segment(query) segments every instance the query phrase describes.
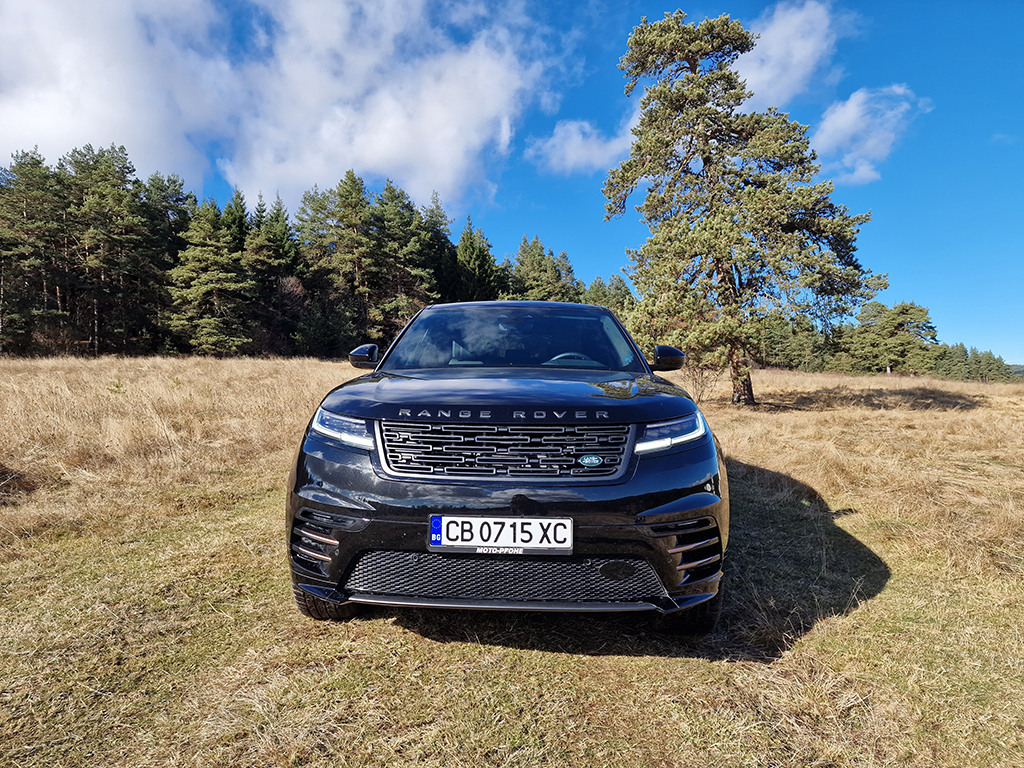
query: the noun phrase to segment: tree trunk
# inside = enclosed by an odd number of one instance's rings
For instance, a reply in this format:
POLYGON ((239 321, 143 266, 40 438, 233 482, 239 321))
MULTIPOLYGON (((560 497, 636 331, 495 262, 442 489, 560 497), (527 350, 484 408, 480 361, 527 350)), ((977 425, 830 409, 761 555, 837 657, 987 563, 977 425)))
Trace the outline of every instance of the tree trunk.
POLYGON ((752 382, 749 365, 745 359, 741 357, 738 350, 729 349, 730 372, 733 388, 732 403, 739 405, 756 405, 752 387, 752 382))

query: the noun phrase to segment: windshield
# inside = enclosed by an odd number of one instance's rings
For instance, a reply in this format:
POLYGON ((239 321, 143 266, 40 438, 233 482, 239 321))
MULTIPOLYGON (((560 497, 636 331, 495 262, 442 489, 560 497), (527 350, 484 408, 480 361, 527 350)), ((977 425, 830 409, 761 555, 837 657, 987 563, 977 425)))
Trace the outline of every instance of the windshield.
POLYGON ((453 305, 424 312, 401 337, 381 367, 385 371, 462 366, 469 367, 554 367, 637 372, 645 370, 632 345, 610 313, 582 305, 578 308, 453 305))

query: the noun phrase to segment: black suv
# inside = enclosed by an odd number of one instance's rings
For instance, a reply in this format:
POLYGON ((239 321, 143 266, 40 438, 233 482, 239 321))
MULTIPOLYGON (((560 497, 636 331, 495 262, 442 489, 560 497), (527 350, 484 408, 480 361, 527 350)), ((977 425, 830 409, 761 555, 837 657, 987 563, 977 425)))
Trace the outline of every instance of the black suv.
POLYGON ((728 488, 722 452, 698 408, 685 391, 651 373, 680 367, 684 356, 675 348, 658 346, 651 366, 614 315, 602 307, 546 302, 483 302, 432 306, 417 313, 378 363, 378 347, 366 344, 351 353, 351 363, 374 371, 345 383, 326 396, 308 426, 289 481, 287 530, 294 594, 300 611, 314 618, 349 619, 362 604, 448 608, 548 611, 648 611, 666 631, 700 632, 712 629, 720 611, 722 566, 729 526, 728 488))

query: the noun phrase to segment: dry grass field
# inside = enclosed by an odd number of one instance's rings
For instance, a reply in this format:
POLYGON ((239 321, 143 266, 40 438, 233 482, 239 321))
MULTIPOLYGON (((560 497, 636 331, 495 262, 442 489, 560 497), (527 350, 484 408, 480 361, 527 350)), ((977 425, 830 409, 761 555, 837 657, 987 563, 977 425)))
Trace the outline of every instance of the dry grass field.
POLYGON ((564 616, 376 609, 347 624, 318 623, 302 617, 292 604, 284 552, 283 485, 299 433, 322 394, 354 373, 347 365, 308 360, 110 359, 0 360, 0 766, 614 766, 618 768, 736 766, 1024 766, 1024 385, 971 385, 925 380, 755 372, 759 406, 740 410, 728 404, 723 381, 703 405, 728 454, 734 504, 723 623, 703 641, 656 635, 634 617, 564 616))

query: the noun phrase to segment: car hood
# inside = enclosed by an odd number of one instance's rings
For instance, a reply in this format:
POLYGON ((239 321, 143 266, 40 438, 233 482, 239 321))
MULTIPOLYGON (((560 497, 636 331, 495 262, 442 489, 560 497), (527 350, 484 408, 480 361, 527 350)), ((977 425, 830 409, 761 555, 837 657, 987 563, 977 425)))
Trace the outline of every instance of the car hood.
POLYGON ((617 424, 663 421, 692 413, 697 408, 683 389, 655 376, 586 371, 544 370, 427 372, 400 375, 376 372, 350 381, 329 393, 321 405, 329 411, 362 418, 415 421, 513 424, 518 423, 602 423, 617 424))

